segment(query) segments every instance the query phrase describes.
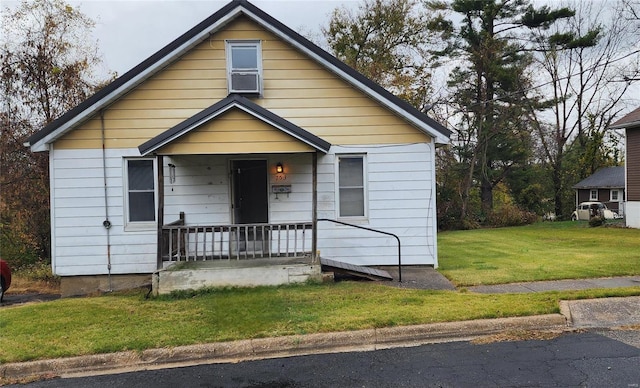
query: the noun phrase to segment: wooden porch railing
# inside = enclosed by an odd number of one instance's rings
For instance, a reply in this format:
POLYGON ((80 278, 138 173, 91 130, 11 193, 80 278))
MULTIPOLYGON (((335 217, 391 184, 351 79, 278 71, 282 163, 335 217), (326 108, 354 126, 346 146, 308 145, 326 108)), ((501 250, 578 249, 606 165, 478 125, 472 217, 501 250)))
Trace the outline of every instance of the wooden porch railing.
POLYGON ((297 257, 310 255, 312 248, 312 222, 302 223, 266 224, 241 224, 210 226, 188 226, 171 224, 162 227, 162 258, 164 262, 203 260, 230 259, 247 259, 281 257, 297 257))

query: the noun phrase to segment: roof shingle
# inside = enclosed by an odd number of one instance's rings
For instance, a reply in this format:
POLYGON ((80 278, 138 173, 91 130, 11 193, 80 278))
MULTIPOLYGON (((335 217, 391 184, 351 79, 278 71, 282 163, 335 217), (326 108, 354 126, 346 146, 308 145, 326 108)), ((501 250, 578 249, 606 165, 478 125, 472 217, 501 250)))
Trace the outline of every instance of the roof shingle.
POLYGON ((625 184, 625 175, 624 166, 617 166, 615 167, 606 167, 600 169, 590 176, 573 186, 574 189, 609 188, 624 188, 625 184))
POLYGON ((612 124, 609 128, 623 128, 635 126, 640 126, 640 106, 634 110, 621 118, 612 124))

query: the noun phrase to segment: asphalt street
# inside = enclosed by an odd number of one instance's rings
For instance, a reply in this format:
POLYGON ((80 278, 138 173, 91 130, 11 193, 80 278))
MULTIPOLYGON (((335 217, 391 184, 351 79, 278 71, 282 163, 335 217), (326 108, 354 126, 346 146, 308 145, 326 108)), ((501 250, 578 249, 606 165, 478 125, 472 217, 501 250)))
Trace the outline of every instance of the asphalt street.
MULTIPOLYGON (((615 376, 617 383, 623 378, 633 380, 640 367, 637 357, 640 347, 640 296, 634 297, 560 301, 560 314, 467 321, 363 330, 351 332, 328 333, 256 339, 168 348, 150 349, 140 352, 133 351, 6 364, 0 365, 0 383, 32 378, 62 376, 70 379, 52 380, 65 385, 77 381, 77 377, 103 374, 113 376, 136 376, 125 372, 144 371, 154 376, 163 374, 149 370, 180 370, 175 368, 202 364, 233 365, 252 365, 259 360, 274 360, 289 356, 288 360, 303 360, 307 357, 321 357, 318 366, 324 372, 329 371, 329 377, 319 376, 322 384, 330 385, 334 370, 340 370, 341 361, 333 359, 343 352, 362 354, 364 358, 395 348, 410 349, 433 346, 437 343, 469 343, 464 341, 516 331, 569 333, 584 330, 600 330, 604 333, 621 333, 617 338, 609 336, 600 337, 627 344, 636 356, 629 357, 625 352, 619 364, 624 366, 626 362, 635 362, 628 375, 615 376), (327 354, 326 359, 316 354, 327 354), (621 337, 632 340, 619 341, 621 337)), ((507 290, 505 285, 494 286, 495 289, 473 290, 477 292, 535 292, 566 289, 633 287, 640 283, 640 276, 631 277, 527 283, 516 284, 507 290)), ((413 269, 403 279, 403 283, 389 282, 389 286, 416 288, 448 289, 450 287, 434 269, 413 269)), ((361 376, 364 386, 396 386, 386 377, 368 381, 369 372, 361 376)), ((425 380, 419 380, 429 371, 425 370, 403 382, 401 386, 425 386, 425 380)), ((319 386, 300 377, 291 385, 287 382, 259 386, 319 386)), ((169 377, 159 380, 159 386, 189 386, 169 377)), ((594 352, 592 359, 605 362, 611 357, 594 352)), ((439 374, 434 374, 435 386, 448 386, 447 379, 440 385, 439 374)), ((341 371, 347 386, 351 385, 348 371, 341 371)), ((234 380, 216 386, 252 386, 234 384, 234 380)), ((358 365, 348 368, 352 372, 364 370, 358 365)), ((308 374, 321 373, 312 367, 304 372, 308 374)), ((621 386, 634 388, 638 382, 633 381, 621 386)), ((455 371, 458 364, 452 363, 445 368, 455 371)), ((419 366, 407 371, 407 377, 415 370, 421 371, 419 366)), ((598 381, 599 376, 587 374, 592 381, 598 381)), ((516 364, 512 370, 527 370, 516 364)), ((518 380, 512 386, 527 386, 518 380)), ((550 366, 539 365, 540 370, 547 370, 550 366)), ((214 386, 207 379, 203 386, 214 386)), ((493 380, 489 379, 486 386, 492 386, 493 380)), ((489 378, 496 374, 490 373, 482 378, 489 378)), ((432 365, 430 370, 438 370, 437 365, 432 365)), ((397 364, 396 369, 402 372, 402 366, 397 364)), ((603 343, 602 349, 606 349, 609 343, 603 343)), ((457 348, 452 344, 452 355, 457 348)), ((544 382, 533 386, 548 384, 544 382)))
POLYGON ((640 331, 595 329, 583 332, 565 333, 549 340, 507 341, 479 344, 468 342, 453 342, 373 351, 301 356, 234 363, 216 364, 99 376, 41 381, 26 385, 31 388, 68 387, 247 387, 496 387, 640 387, 640 331))

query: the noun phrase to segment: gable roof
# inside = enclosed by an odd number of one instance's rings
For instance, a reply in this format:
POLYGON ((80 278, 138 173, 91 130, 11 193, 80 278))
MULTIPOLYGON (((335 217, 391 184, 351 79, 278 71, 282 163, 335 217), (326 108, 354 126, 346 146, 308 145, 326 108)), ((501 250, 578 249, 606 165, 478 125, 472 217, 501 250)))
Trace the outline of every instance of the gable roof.
POLYGON ((574 189, 608 188, 624 188, 625 184, 625 175, 624 166, 617 166, 615 167, 608 167, 599 169, 593 174, 573 186, 574 189))
POLYGON ((147 155, 170 143, 194 129, 210 121, 231 109, 235 108, 240 109, 248 113, 262 121, 280 130, 322 152, 327 153, 332 144, 308 132, 268 110, 254 103, 248 99, 238 94, 231 94, 226 98, 218 102, 139 146, 139 150, 142 155, 147 155))
POLYGON ((626 128, 640 126, 640 106, 634 110, 621 118, 612 124, 609 128, 614 129, 622 128, 626 128))
POLYGON ((403 118, 433 138, 437 144, 447 144, 452 132, 405 101, 396 96, 339 60, 252 4, 245 0, 233 0, 206 19, 84 101, 27 139, 25 145, 30 146, 33 151, 43 151, 47 149, 47 145, 85 121, 175 60, 225 26, 240 15, 245 15, 307 55, 333 73, 403 118))

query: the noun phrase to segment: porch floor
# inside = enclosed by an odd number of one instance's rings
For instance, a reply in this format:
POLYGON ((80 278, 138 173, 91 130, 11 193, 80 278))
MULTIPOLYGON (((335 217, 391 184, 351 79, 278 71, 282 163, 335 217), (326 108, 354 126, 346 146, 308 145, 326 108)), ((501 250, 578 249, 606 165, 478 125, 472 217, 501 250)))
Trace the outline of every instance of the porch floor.
POLYGON ((241 268, 266 267, 273 266, 297 264, 311 264, 311 257, 277 257, 275 258, 267 258, 245 259, 238 260, 234 259, 225 259, 207 260, 191 261, 165 262, 165 270, 170 271, 192 269, 218 269, 241 268))
POLYGON ((154 294, 167 294, 173 291, 195 289, 210 287, 251 287, 269 285, 278 285, 304 282, 310 279, 322 280, 320 263, 312 263, 310 257, 290 257, 288 258, 255 259, 247 260, 215 260, 180 262, 167 268, 158 271, 153 274, 152 285, 154 294))

